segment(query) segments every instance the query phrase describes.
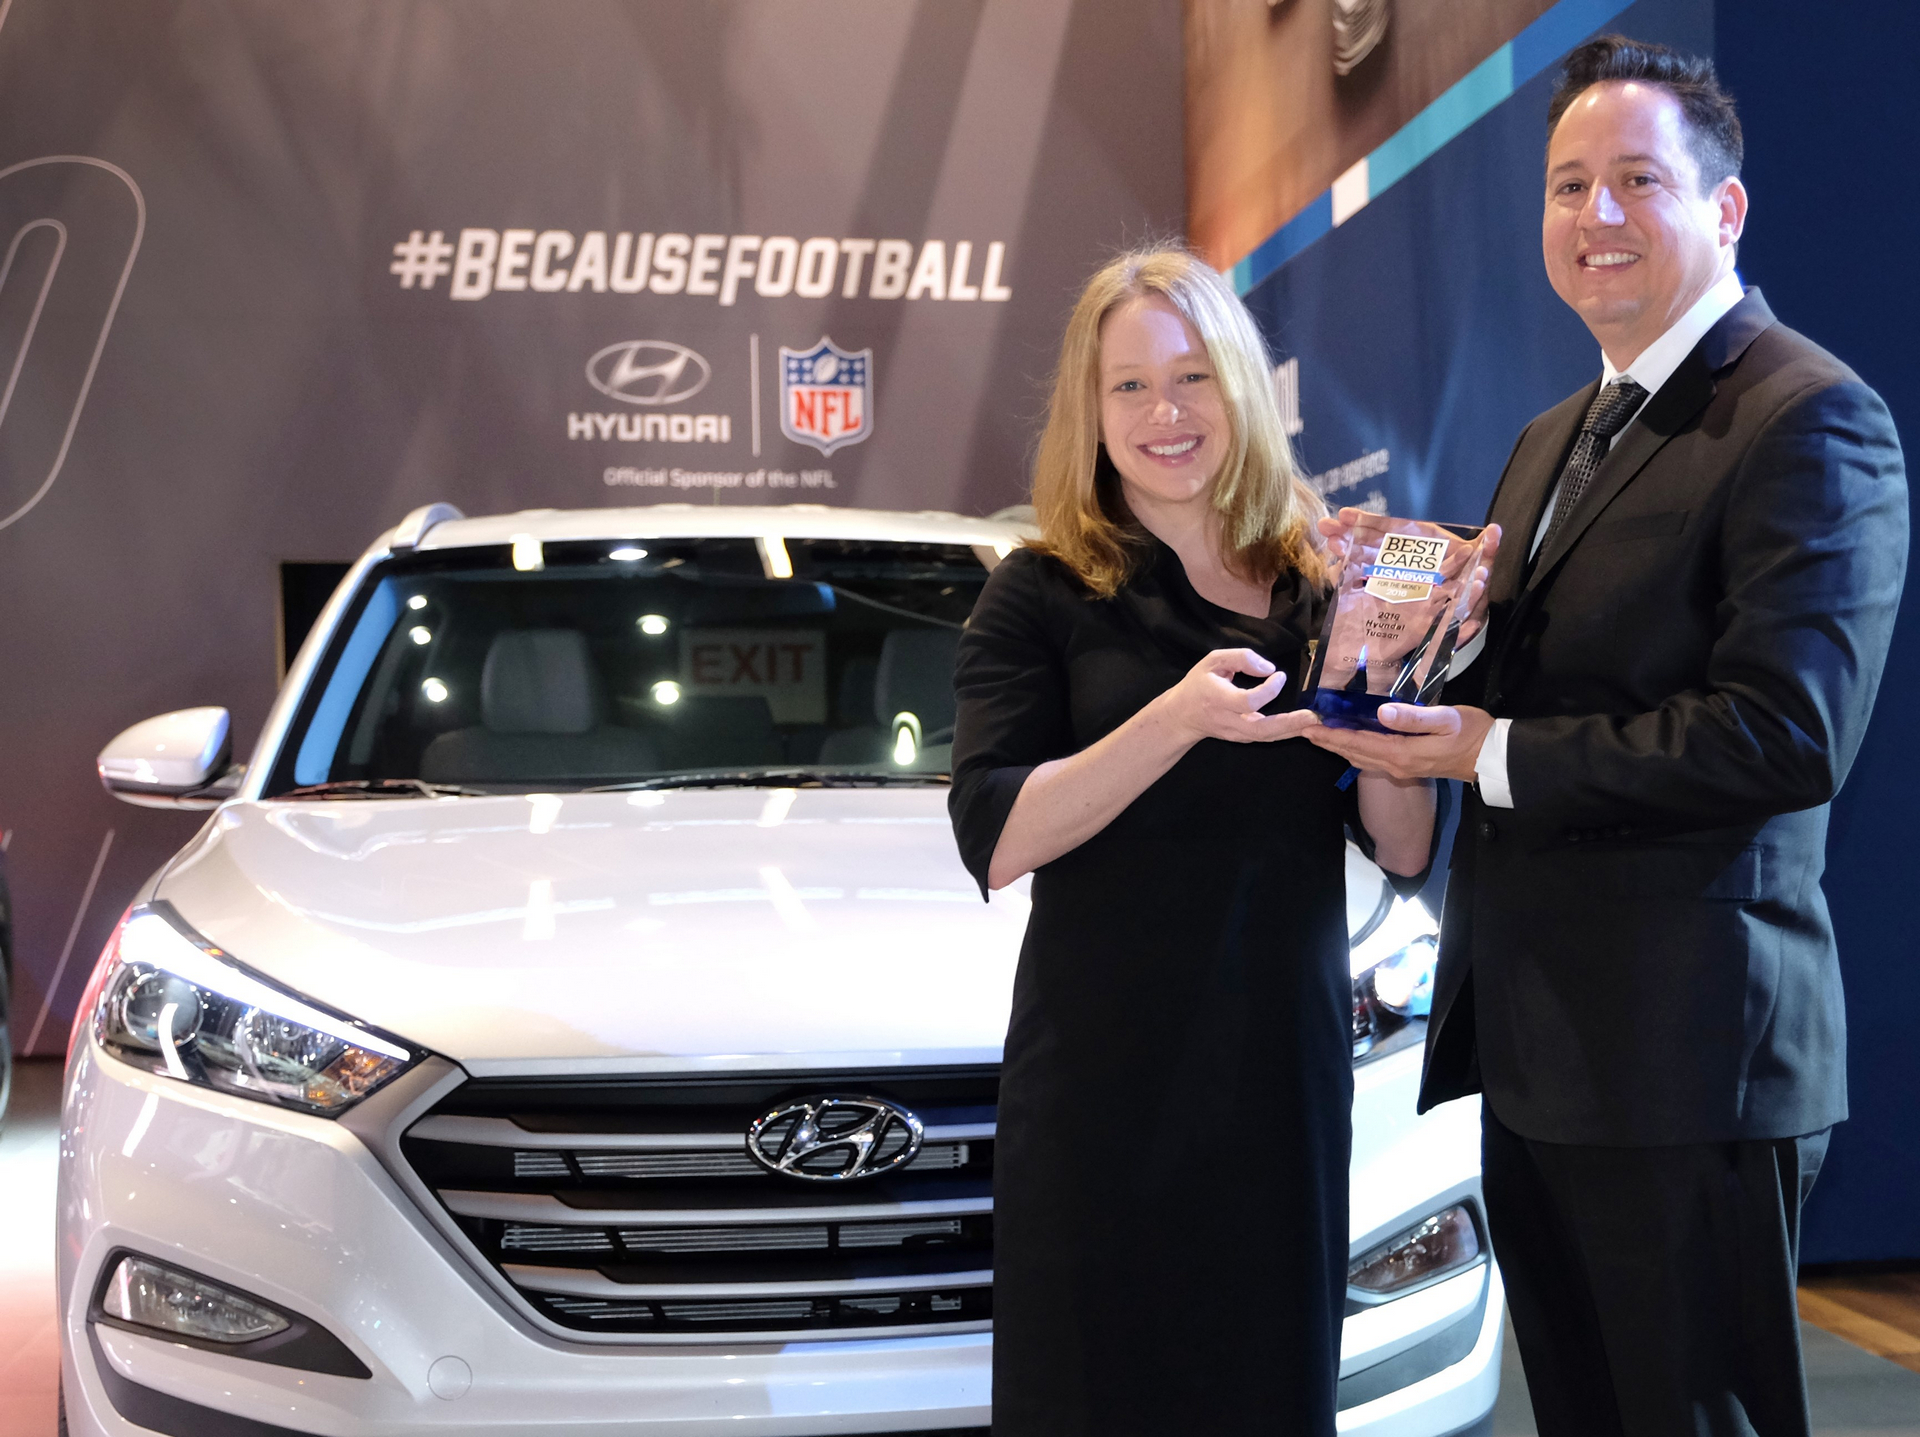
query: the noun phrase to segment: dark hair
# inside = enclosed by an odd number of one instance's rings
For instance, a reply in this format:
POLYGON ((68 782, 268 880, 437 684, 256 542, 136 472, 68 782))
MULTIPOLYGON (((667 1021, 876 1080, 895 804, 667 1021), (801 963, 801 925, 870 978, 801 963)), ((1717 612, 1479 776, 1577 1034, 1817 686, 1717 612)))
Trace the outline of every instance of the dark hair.
POLYGON ((1742 130, 1732 97, 1720 85, 1712 61, 1680 53, 1665 46, 1609 33, 1589 41, 1569 52, 1550 104, 1548 120, 1549 140, 1567 109, 1581 93, 1596 84, 1618 81, 1636 81, 1661 87, 1673 95, 1681 107, 1703 195, 1725 179, 1739 175, 1744 153, 1742 130))

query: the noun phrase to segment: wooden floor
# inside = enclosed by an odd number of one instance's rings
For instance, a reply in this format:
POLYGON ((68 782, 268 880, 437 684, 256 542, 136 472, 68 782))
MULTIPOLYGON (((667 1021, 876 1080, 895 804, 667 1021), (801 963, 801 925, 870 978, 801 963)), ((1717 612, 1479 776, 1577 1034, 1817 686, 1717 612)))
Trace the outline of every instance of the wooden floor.
POLYGON ((1909 1271, 1866 1275, 1804 1276, 1799 1290, 1801 1319, 1869 1352, 1920 1373, 1920 1269, 1909 1271))

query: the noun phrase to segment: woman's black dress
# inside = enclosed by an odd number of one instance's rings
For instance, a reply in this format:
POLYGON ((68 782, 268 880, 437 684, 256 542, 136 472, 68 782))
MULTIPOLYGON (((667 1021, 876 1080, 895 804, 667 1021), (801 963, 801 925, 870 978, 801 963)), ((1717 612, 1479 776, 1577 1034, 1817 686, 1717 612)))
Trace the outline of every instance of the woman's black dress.
MULTIPOLYGON (((997 1437, 1278 1434, 1331 1437, 1346 1274, 1352 1073, 1342 827, 1364 842, 1345 762, 1303 740, 1244 745, 1204 739, 1097 836, 1036 872, 1005 1050, 996 1156, 993 1430, 997 1437)), ((1095 600, 1059 561, 1018 549, 990 577, 960 645, 951 812, 964 862, 981 881, 1015 795, 1034 765, 1081 750, 1124 722, 1214 648, 1251 647, 1288 672, 1288 690, 1270 712, 1297 704, 1307 638, 1317 634, 1323 596, 1296 576, 1278 581, 1267 619, 1248 618, 1199 597, 1174 552, 1155 542, 1150 563, 1111 600, 1095 600)))

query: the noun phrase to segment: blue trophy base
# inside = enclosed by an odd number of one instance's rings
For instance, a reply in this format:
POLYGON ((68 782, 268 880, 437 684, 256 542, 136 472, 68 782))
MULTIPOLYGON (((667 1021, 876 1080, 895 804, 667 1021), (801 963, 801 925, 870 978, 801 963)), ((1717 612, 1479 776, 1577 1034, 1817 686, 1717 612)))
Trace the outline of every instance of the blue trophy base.
POLYGON ((1381 706, 1389 702, 1402 702, 1382 695, 1351 693, 1340 690, 1319 689, 1314 693, 1308 706, 1319 716, 1323 724, 1330 727, 1385 733, 1392 732, 1377 720, 1377 713, 1381 706))

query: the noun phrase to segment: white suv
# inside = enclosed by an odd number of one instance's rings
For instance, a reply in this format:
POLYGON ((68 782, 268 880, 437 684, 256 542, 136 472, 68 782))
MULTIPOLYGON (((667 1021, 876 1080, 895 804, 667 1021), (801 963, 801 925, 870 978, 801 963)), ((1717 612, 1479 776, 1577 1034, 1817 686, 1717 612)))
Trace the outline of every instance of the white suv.
MULTIPOLYGON (((989 1420, 996 1073, 1027 902, 1017 887, 984 902, 958 862, 945 811, 955 643, 988 571, 1024 536, 1020 526, 935 514, 673 505, 469 519, 436 504, 381 537, 350 572, 298 655, 248 766, 231 765, 226 710, 192 709, 136 725, 101 754, 102 781, 131 802, 212 809, 199 834, 138 892, 94 973, 70 1050, 58 1219, 65 1420, 75 1433, 243 1437, 567 1432, 679 1437, 983 1431, 989 1420)), ((1350 849, 1355 1075, 1351 1280, 1340 1383, 1343 1431, 1437 1437, 1484 1422, 1498 1387, 1502 1288, 1485 1249, 1473 1105, 1413 1113, 1435 928, 1350 849)))

